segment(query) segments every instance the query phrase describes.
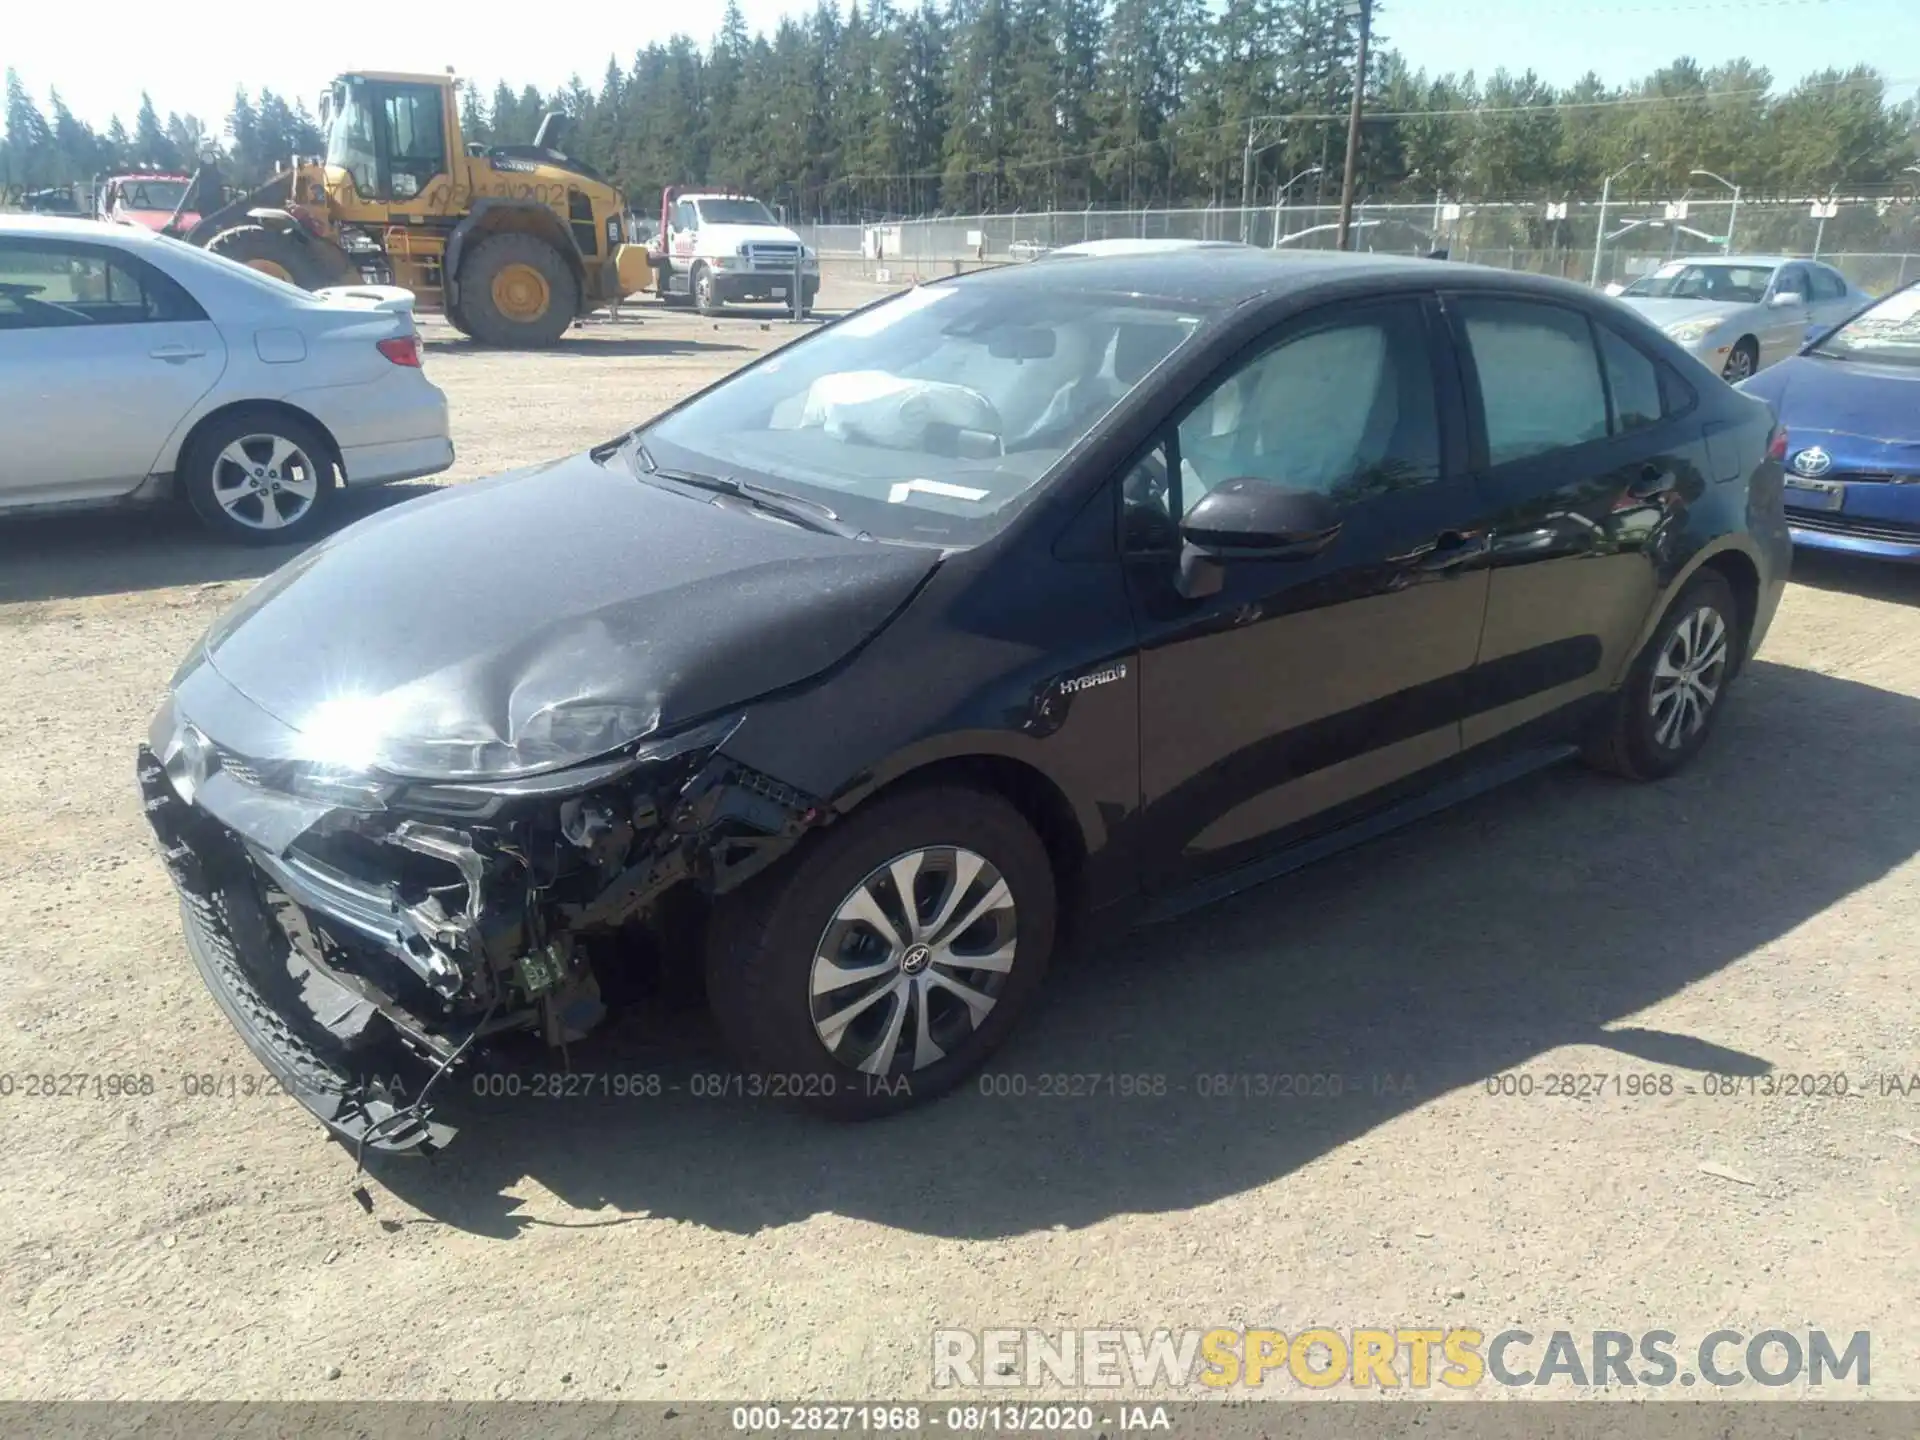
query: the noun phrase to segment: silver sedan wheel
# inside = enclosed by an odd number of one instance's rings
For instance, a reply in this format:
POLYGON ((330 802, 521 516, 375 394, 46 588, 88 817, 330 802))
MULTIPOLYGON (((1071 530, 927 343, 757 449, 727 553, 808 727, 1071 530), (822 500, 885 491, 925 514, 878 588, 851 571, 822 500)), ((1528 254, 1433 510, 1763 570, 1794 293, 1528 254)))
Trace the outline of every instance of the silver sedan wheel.
POLYGON ((839 905, 817 944, 810 982, 811 1015, 819 1042, 840 1062, 877 1077, 917 1071, 938 1062, 980 1028, 1004 992, 1015 962, 1017 917, 1011 890, 997 869, 978 853, 959 847, 930 847, 905 853, 874 869, 839 905))
POLYGON ((317 500, 323 473, 304 449, 282 436, 260 433, 238 438, 222 450, 214 463, 211 494, 227 517, 249 529, 267 531, 285 528, 305 516, 317 500))
POLYGON ((1730 382, 1736 382, 1751 377, 1755 371, 1754 358, 1750 350, 1743 346, 1739 346, 1732 351, 1723 368, 1723 378, 1730 382))
POLYGON ((1651 681, 1649 707, 1657 743, 1669 749, 1678 749, 1702 729, 1723 685, 1729 656, 1728 627, 1717 609, 1704 605, 1686 616, 1673 632, 1656 661, 1651 681))

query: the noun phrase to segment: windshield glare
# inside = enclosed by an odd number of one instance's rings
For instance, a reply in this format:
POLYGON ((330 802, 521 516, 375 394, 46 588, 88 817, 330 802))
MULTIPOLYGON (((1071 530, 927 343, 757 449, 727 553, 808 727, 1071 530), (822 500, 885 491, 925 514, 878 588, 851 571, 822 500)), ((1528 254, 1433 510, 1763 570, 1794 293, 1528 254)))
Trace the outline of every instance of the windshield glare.
POLYGON ((1869 359, 1875 362, 1920 367, 1920 283, 1885 297, 1820 341, 1814 353, 1831 353, 1869 359))
POLYGON ((762 202, 755 199, 740 199, 718 198, 699 200, 696 204, 703 223, 721 225, 775 226, 779 223, 762 202))
POLYGON ((1728 303, 1757 304, 1764 300, 1773 272, 1771 267, 1743 265, 1680 263, 1668 264, 1634 282, 1623 293, 1627 295, 1654 298, 1695 299, 1728 303))
POLYGON ((874 537, 943 545, 974 543, 997 530, 1062 457, 1198 328, 1200 315, 1136 297, 1038 291, 1029 285, 921 287, 871 307, 728 381, 643 431, 644 444, 663 466, 733 476, 818 499, 874 537))

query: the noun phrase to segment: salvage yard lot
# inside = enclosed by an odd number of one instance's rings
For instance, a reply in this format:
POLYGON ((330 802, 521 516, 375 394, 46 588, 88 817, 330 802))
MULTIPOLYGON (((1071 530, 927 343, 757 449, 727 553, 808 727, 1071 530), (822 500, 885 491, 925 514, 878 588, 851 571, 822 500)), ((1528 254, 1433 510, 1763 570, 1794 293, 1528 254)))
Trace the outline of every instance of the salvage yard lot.
MULTIPOLYGON (((885 1124, 848 1128, 722 1094, 720 1056, 697 1010, 638 1018, 574 1058, 576 1068, 643 1078, 624 1098, 458 1099, 465 1133, 439 1160, 381 1168, 369 1217, 352 1198, 353 1158, 270 1086, 198 981, 133 792, 133 750, 176 662, 207 624, 287 553, 235 551, 168 517, 90 516, 0 526, 0 1115, 8 1161, 0 1170, 0 1397, 677 1398, 930 1396, 935 1327, 1467 1326, 1532 1330, 1873 1331, 1872 1397, 1920 1398, 1912 1299, 1920 1290, 1920 574, 1802 557, 1771 636, 1699 764, 1669 784, 1637 788, 1566 767, 1181 922, 1072 959, 978 1087, 885 1124)), ((430 320, 427 372, 450 396, 460 482, 601 441, 798 332, 775 318, 698 319, 642 305, 539 356, 475 350, 430 320)), ((346 497, 353 515, 424 492, 418 484, 346 497)))

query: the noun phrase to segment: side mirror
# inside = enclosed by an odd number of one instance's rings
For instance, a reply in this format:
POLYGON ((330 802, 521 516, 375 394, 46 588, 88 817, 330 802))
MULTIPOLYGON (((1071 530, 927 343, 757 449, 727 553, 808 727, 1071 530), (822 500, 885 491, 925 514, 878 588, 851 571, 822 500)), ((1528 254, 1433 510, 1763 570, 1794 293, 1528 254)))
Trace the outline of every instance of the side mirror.
POLYGON ((1815 324, 1808 327, 1803 336, 1803 345, 1811 345, 1828 333, 1830 327, 1823 324, 1815 324))
POLYGON ((1181 521, 1180 591, 1189 599, 1215 594, 1222 586, 1224 564, 1247 560, 1298 560, 1318 555, 1334 542, 1342 526, 1337 510, 1325 494, 1288 488, 1254 477, 1236 477, 1210 490, 1181 521))
POLYGON ((1770 307, 1781 308, 1800 305, 1805 303, 1805 298, 1800 292, 1782 291, 1774 294, 1769 302, 1770 307))

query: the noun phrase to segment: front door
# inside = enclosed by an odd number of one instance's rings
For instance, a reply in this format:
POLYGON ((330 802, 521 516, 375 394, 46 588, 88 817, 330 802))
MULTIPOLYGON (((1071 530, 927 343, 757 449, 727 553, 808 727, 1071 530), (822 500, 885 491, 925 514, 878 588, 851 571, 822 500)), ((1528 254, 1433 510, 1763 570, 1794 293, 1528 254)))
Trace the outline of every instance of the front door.
POLYGON ((1126 537, 1129 584, 1140 630, 1143 878, 1150 889, 1169 889, 1381 801, 1389 787, 1458 753, 1461 687, 1479 641, 1486 594, 1474 493, 1455 447, 1456 372, 1434 362, 1443 338, 1433 302, 1413 297, 1330 307, 1289 323, 1214 379, 1129 481, 1126 537), (1176 521, 1213 486, 1236 476, 1325 493, 1335 500, 1342 525, 1332 544, 1308 559, 1241 559, 1226 565, 1222 590, 1199 600, 1179 592, 1176 521))
POLYGON ((0 240, 0 437, 0 504, 23 505, 109 498, 133 490, 147 477, 165 440, 223 372, 226 352, 219 330, 179 286, 150 266, 111 247, 26 238, 0 240))

